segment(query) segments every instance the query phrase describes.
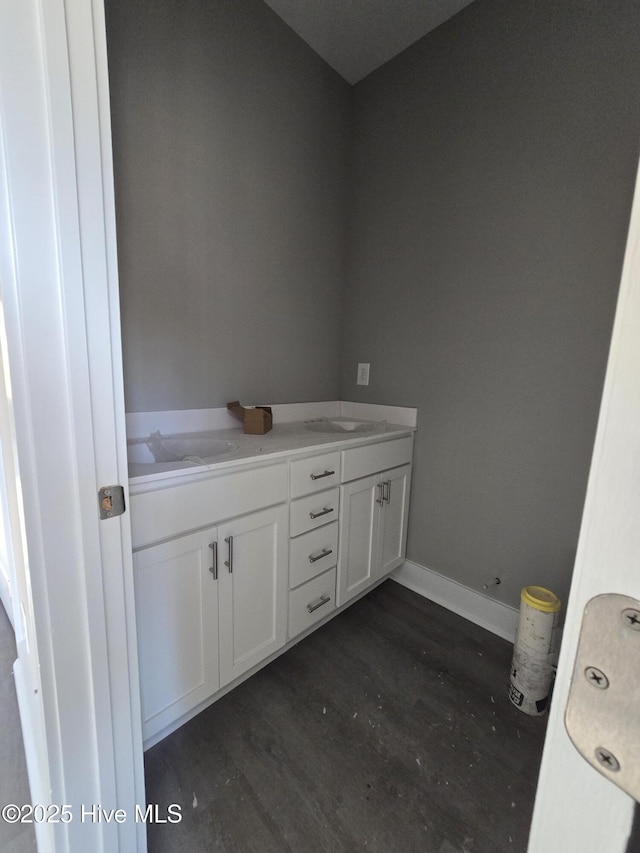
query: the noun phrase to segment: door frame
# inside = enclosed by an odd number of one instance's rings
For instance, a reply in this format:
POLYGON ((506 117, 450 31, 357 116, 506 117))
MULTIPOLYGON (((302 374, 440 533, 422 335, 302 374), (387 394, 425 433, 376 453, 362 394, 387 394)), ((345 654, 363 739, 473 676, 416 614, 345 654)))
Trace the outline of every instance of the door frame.
POLYGON ((99 521, 98 486, 128 484, 105 23, 102 0, 6 0, 0 34, 0 134, 2 177, 0 184, 0 243, 5 249, 0 268, 4 322, 4 389, 11 441, 3 440, 3 451, 15 469, 4 471, 17 498, 19 542, 12 541, 16 581, 14 614, 21 614, 16 634, 18 658, 14 667, 32 801, 71 806, 72 821, 35 825, 39 851, 146 850, 145 824, 135 820, 135 806, 145 804, 129 514, 99 521), (127 820, 122 823, 82 820, 81 809, 95 805, 126 810, 127 820))

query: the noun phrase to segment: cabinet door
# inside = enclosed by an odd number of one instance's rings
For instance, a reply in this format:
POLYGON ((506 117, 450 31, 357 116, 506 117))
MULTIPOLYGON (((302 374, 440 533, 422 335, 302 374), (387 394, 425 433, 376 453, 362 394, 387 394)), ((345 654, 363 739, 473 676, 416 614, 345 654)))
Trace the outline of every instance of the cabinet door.
POLYGON ((225 685, 285 644, 287 631, 288 529, 288 513, 286 504, 236 519, 219 528, 220 556, 219 580, 220 664, 221 685, 225 685))
POLYGON ((150 737, 210 696, 218 689, 218 586, 210 569, 213 564, 213 552, 210 546, 216 540, 216 529, 189 535, 134 553, 134 577, 144 739, 150 737))
POLYGON ((380 512, 378 547, 379 560, 375 570, 375 579, 381 578, 400 565, 404 560, 406 548, 408 506, 411 470, 411 466, 407 465, 384 473, 380 475, 384 501, 381 507, 380 512))
POLYGON ((377 511, 379 506, 375 501, 380 498, 379 477, 374 475, 340 486, 340 535, 337 592, 337 604, 340 606, 363 590, 372 582, 376 557, 377 523, 377 511))

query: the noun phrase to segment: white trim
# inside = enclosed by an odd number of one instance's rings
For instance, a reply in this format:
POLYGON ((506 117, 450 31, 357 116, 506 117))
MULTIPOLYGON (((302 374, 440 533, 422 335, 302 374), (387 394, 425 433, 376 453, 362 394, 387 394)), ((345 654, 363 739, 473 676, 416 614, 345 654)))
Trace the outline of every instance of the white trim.
POLYGON ((7 576, 0 567, 0 603, 4 608, 12 627, 15 632, 15 627, 14 623, 12 599, 8 575, 7 576))
POLYGON ((472 589, 418 564, 407 560, 390 577, 404 586, 493 633, 513 643, 515 639, 519 614, 517 609, 489 598, 472 589))
MULTIPOLYGON (((78 343, 81 332, 86 338, 87 377, 90 385, 91 455, 95 479, 86 485, 86 529, 95 549, 94 535, 98 534, 100 573, 86 570, 88 603, 102 602, 96 617, 89 608, 98 677, 93 679, 102 792, 130 814, 135 805, 145 801, 144 775, 134 598, 130 517, 128 513, 110 523, 97 521, 94 503, 97 484, 125 483, 128 475, 121 348, 120 319, 106 35, 103 0, 64 0, 71 88, 84 316, 77 321, 78 336, 72 333, 70 318, 69 349, 84 354, 78 343)), ((146 825, 128 820, 107 837, 118 850, 146 850, 146 825)), ((85 402, 80 395, 76 402, 77 415, 84 417, 85 402)), ((79 435, 75 436, 76 449, 80 452, 79 435)))
POLYGON ((15 452, 5 457, 16 462, 12 477, 20 513, 13 539, 14 552, 22 545, 13 614, 22 613, 23 639, 16 628, 16 680, 32 801, 72 806, 72 822, 38 825, 38 850, 65 853, 87 850, 146 850, 144 823, 90 823, 79 820, 82 803, 127 810, 145 802, 135 629, 131 627, 133 600, 129 514, 100 523, 97 510, 97 486, 127 480, 118 304, 105 33, 102 0, 25 0, 8 4, 0 35, 0 82, 11 80, 0 101, 8 215, 0 237, 13 245, 14 274, 2 273, 2 293, 6 324, 7 399, 15 425, 15 452))
MULTIPOLYGON (((13 664, 13 673, 22 731, 26 765, 27 767, 32 804, 50 803, 51 797, 47 774, 34 772, 40 765, 42 756, 46 755, 47 747, 45 731, 40 719, 40 709, 32 700, 31 691, 22 661, 18 658, 13 664)), ((35 834, 38 851, 54 850, 51 829, 46 822, 34 821, 35 834)))

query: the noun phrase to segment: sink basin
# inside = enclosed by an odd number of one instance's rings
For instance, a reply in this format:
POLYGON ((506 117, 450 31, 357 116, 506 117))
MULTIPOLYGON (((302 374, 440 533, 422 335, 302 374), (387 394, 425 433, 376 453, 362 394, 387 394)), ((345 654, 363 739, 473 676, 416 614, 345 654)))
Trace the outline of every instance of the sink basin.
POLYGON ((183 435, 168 437, 158 432, 149 435, 147 439, 133 441, 129 443, 129 461, 140 463, 164 463, 183 462, 195 464, 207 464, 230 452, 237 450, 239 446, 237 442, 213 438, 204 435, 183 435))
POLYGON ((150 448, 156 462, 191 461, 198 463, 209 461, 234 450, 238 449, 238 443, 219 439, 197 438, 186 438, 163 438, 159 445, 154 443, 150 448))
POLYGON ((310 431, 328 433, 353 433, 372 432, 380 428, 382 422, 371 421, 343 418, 324 419, 310 421, 305 424, 305 428, 310 431))

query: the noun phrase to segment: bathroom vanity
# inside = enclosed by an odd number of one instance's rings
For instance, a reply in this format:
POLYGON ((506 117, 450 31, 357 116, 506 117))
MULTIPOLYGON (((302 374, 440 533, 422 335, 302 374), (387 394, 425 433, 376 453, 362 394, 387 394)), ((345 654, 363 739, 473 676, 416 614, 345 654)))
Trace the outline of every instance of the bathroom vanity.
MULTIPOLYGON (((151 746, 383 579, 404 561, 415 415, 396 425, 386 420, 349 419, 342 416, 279 423, 265 436, 244 436, 238 427, 168 438, 160 432, 153 439, 165 443, 155 452, 166 461, 130 461, 130 506, 133 538, 137 629, 145 747, 151 746), (168 462, 162 453, 177 447, 185 458, 168 462), (211 458, 188 452, 194 448, 213 451, 211 458)), ((150 444, 140 437, 130 440, 131 460, 140 459, 140 446, 150 444)))

